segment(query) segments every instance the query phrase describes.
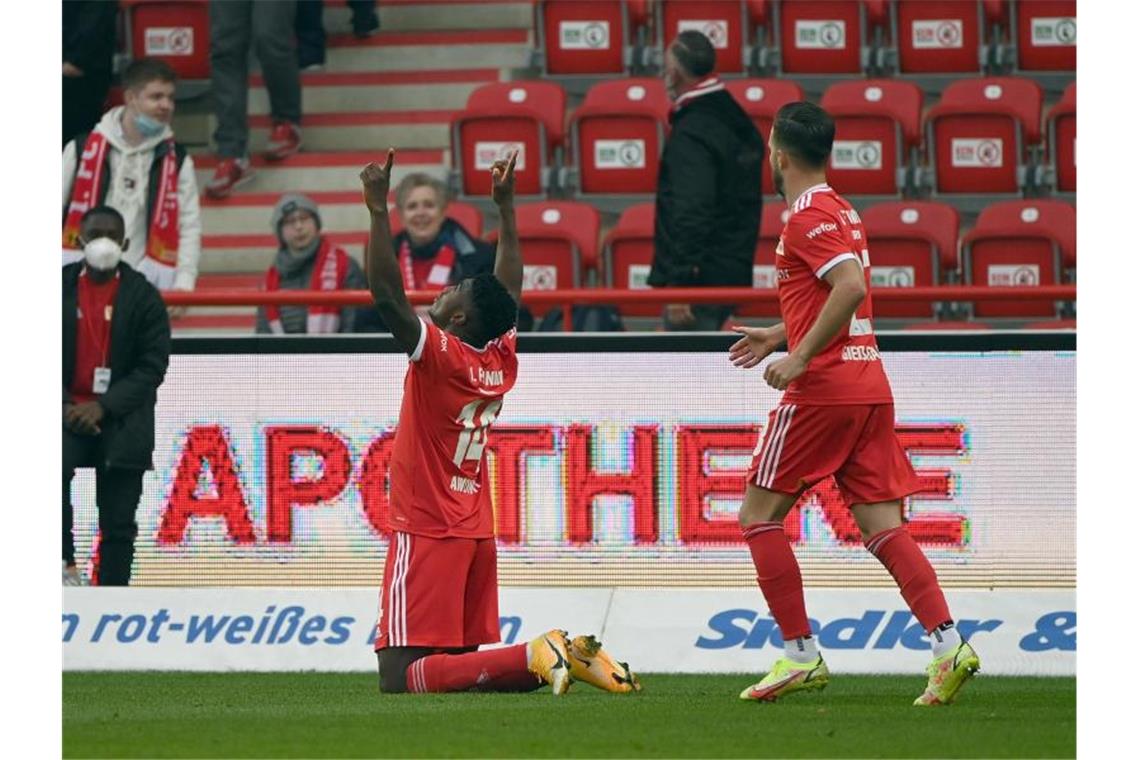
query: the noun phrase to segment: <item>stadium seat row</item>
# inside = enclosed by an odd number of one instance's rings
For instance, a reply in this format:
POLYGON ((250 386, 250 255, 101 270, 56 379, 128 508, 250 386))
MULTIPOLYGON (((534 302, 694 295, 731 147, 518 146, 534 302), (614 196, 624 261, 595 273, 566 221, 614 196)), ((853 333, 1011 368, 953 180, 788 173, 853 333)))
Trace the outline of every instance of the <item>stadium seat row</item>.
MULTIPOLYGON (((957 79, 946 86, 938 103, 923 116, 923 92, 913 83, 891 79, 836 82, 824 92, 821 103, 836 119, 837 131, 828 177, 840 192, 859 195, 922 195, 927 188, 935 195, 1076 192, 1076 90, 1074 81, 1042 122, 1042 91, 1034 80, 1012 77, 957 79), (1045 159, 1038 154, 1044 142, 1045 159)), ((485 172, 495 160, 518 149, 518 193, 534 196, 559 188, 581 195, 654 194, 658 161, 668 127, 669 102, 660 79, 637 78, 601 81, 589 89, 582 104, 566 118, 566 94, 552 81, 495 82, 476 88, 450 126, 456 184, 463 195, 482 195, 485 172)), ((775 79, 737 79, 725 81, 726 87, 755 122, 765 140, 777 110, 786 103, 805 98, 797 83, 775 79)), ((774 193, 769 169, 764 166, 763 193, 774 193)))
MULTIPOLYGON (((867 208, 861 215, 871 243, 872 281, 876 287, 917 287, 959 283, 981 286, 1033 286, 1075 282, 1076 254, 1076 213, 1073 205, 1054 199, 996 201, 982 212, 973 228, 960 237, 959 213, 949 204, 930 201, 880 203, 867 208)), ((622 289, 644 289, 653 256, 654 203, 631 205, 601 242, 601 217, 593 205, 575 200, 519 204, 517 211, 519 235, 526 252, 525 289, 572 288, 595 284, 622 289)), ((753 287, 775 289, 774 251, 788 212, 783 203, 764 206, 754 264, 753 287)), ((1056 317, 1057 305, 1011 301, 976 303, 972 313, 979 317, 1056 317)), ((876 316, 893 318, 938 316, 941 309, 926 304, 882 303, 875 306, 876 316)), ((448 207, 448 214, 475 235, 482 236, 482 216, 476 207, 457 201, 448 207)), ((771 305, 744 309, 742 316, 778 317, 778 307, 771 305)), ((624 307, 623 315, 652 316, 661 311, 656 307, 624 307)))
POLYGON ((718 69, 725 74, 750 72, 757 75, 856 75, 861 73, 946 74, 1076 71, 1076 0, 690 0, 592 0, 539 0, 536 6, 538 56, 544 73, 551 76, 618 75, 638 72, 660 61, 664 45, 681 31, 696 29, 707 35, 718 50, 718 69))

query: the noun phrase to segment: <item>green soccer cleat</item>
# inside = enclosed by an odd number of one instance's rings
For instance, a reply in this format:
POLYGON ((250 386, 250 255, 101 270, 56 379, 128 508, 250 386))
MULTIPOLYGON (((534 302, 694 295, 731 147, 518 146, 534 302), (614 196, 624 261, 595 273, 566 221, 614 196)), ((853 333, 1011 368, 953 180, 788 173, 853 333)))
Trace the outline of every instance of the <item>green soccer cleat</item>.
POLYGON ((941 706, 953 703, 962 687, 980 668, 980 660, 974 649, 967 643, 963 641, 956 650, 934 660, 927 668, 929 679, 925 692, 913 702, 914 706, 941 706))
POLYGON ((769 673, 760 681, 741 692, 740 699, 767 702, 772 702, 788 694, 800 691, 817 690, 824 688, 829 680, 829 671, 821 656, 811 663, 798 663, 786 657, 781 657, 775 663, 769 673))

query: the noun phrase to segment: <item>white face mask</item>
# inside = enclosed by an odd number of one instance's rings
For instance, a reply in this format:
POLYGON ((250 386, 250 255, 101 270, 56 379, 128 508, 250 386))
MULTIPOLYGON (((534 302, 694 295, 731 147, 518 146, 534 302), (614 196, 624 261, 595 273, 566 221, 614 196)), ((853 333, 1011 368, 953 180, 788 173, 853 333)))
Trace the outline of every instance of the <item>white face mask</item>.
POLYGON ((123 252, 122 247, 114 240, 104 237, 100 237, 86 243, 83 250, 86 263, 91 268, 104 271, 114 269, 120 262, 123 252))

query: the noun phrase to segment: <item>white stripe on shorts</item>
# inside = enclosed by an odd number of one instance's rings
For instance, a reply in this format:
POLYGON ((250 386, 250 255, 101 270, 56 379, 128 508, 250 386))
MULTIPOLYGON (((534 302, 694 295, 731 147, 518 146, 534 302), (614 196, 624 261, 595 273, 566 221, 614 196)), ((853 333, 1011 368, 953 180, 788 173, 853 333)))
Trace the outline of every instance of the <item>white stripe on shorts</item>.
POLYGON ((389 595, 389 623, 388 628, 389 646, 406 646, 406 602, 405 598, 406 584, 406 576, 410 551, 410 537, 406 534, 396 532, 396 553, 393 565, 393 570, 389 595))
POLYGON ((757 475, 755 482, 758 486, 762 485, 763 478, 770 455, 774 440, 782 422, 783 416, 787 407, 783 406, 778 406, 775 411, 772 424, 765 432, 763 436, 757 475))
POLYGON ((795 405, 790 405, 783 408, 784 413, 778 427, 774 432, 767 463, 766 468, 760 475, 760 485, 768 490, 772 487, 779 463, 780 458, 788 430, 789 430, 795 410, 795 405))

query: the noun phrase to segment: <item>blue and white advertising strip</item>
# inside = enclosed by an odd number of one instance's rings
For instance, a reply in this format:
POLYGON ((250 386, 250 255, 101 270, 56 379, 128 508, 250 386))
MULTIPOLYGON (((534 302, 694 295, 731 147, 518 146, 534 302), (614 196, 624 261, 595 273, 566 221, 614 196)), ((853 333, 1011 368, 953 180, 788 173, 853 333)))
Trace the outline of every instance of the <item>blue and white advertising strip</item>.
MULTIPOLYGON (((372 645, 378 606, 377 591, 365 589, 131 589, 65 588, 62 637, 65 670, 331 671, 372 671, 375 667, 372 645)), ((642 672, 762 672, 780 652, 781 638, 758 590, 699 588, 656 590, 621 588, 507 588, 499 594, 502 642, 521 643, 551 628, 598 634, 611 652, 642 672)), ((947 595, 960 627, 980 652, 984 673, 1003 675, 1076 675, 1076 611, 1074 590, 953 591, 947 595)), ((895 590, 808 589, 807 604, 813 627, 831 670, 840 673, 919 673, 930 658, 929 642, 895 590)))

